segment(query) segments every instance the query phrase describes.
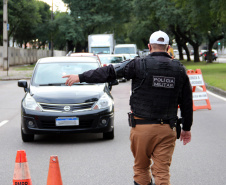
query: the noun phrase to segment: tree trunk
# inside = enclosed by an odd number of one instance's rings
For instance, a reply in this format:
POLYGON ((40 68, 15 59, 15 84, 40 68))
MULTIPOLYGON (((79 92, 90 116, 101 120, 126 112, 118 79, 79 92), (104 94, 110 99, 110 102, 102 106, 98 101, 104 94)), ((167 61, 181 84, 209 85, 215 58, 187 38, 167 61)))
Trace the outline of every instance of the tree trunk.
MULTIPOLYGON (((200 43, 199 42, 197 38, 198 37, 200 37, 196 34, 194 34, 194 35, 196 39, 194 42, 191 38, 191 35, 187 36, 185 33, 181 32, 180 28, 178 27, 177 26, 177 31, 181 38, 182 36, 183 40, 184 40, 193 46, 193 48, 198 47, 196 46, 200 47, 198 46, 202 44, 200 43)), ((195 55, 194 58, 194 62, 200 62, 198 55, 195 55)))
POLYGON ((194 62, 199 62, 200 61, 199 56, 199 46, 200 45, 196 44, 193 46, 194 54, 194 62))
POLYGON ((186 53, 187 57, 187 61, 191 61, 190 57, 190 53, 186 44, 187 43, 183 43, 183 47, 186 53))
POLYGON ((81 43, 77 43, 76 46, 76 52, 82 52, 83 47, 82 47, 81 43))
POLYGON ((212 63, 213 62, 212 53, 212 49, 215 42, 219 40, 224 38, 224 37, 223 33, 222 35, 214 36, 208 35, 208 41, 209 39, 208 48, 207 59, 207 63, 212 63))
POLYGON ((214 41, 209 41, 208 48, 207 59, 207 63, 212 63, 213 61, 212 53, 212 49, 214 44, 214 41))
POLYGON ((72 41, 68 41, 68 51, 72 51, 73 52, 75 47, 72 41))
POLYGON ((171 29, 175 36, 175 41, 176 39, 179 54, 179 60, 184 60, 182 50, 182 44, 180 38, 178 34, 174 29, 175 28, 171 28, 171 29))

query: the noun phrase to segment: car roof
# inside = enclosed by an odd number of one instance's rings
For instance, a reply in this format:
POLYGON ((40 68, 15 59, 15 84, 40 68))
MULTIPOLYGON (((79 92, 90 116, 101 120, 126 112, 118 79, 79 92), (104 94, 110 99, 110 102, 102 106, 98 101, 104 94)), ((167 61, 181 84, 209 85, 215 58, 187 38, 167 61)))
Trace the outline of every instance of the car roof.
POLYGON ((69 56, 73 57, 77 57, 82 56, 82 57, 89 56, 97 56, 95 54, 91 53, 71 53, 69 56))
POLYGON ((70 57, 64 56, 62 57, 50 57, 42 58, 38 60, 38 63, 50 63, 65 62, 84 62, 99 63, 97 60, 97 58, 91 57, 70 57))
POLYGON ((101 54, 97 55, 100 57, 104 56, 105 57, 123 57, 124 54, 101 54))
POLYGON ((133 47, 137 45, 135 44, 119 44, 114 47, 133 47))

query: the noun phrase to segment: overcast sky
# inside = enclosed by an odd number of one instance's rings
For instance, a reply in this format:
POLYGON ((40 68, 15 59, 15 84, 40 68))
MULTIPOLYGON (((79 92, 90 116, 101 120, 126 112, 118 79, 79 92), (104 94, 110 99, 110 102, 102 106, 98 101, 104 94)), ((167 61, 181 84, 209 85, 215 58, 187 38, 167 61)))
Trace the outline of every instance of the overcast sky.
POLYGON ((68 9, 66 7, 62 0, 43 0, 39 0, 45 2, 51 6, 52 8, 52 1, 53 1, 53 11, 60 10, 58 11, 64 12, 68 9))

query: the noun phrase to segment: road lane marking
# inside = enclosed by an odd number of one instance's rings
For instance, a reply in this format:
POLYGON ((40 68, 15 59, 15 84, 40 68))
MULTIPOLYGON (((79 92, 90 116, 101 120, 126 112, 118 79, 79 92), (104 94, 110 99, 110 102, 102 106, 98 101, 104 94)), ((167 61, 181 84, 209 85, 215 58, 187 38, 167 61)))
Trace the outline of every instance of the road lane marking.
MULTIPOLYGON (((212 92, 208 90, 207 89, 207 93, 213 96, 222 100, 226 101, 226 98, 223 97, 212 92)), ((196 87, 201 90, 203 89, 200 87, 196 87)))
POLYGON ((226 101, 226 98, 223 97, 211 92, 207 90, 207 93, 220 99, 226 101))
POLYGON ((7 123, 8 121, 9 120, 5 120, 1 122, 0 123, 0 127, 7 123))

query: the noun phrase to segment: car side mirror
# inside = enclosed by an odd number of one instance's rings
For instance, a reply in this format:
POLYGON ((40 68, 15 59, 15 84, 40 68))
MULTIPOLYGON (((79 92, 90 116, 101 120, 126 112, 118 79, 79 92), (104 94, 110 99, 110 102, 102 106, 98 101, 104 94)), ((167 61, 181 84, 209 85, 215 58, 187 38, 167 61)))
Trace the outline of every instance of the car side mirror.
POLYGON ((26 80, 19 80, 18 82, 18 86, 21 87, 23 87, 25 92, 29 92, 29 89, 26 87, 28 87, 27 82, 26 80))

